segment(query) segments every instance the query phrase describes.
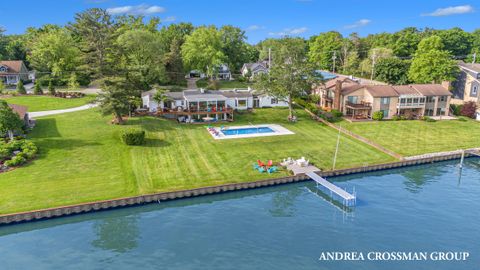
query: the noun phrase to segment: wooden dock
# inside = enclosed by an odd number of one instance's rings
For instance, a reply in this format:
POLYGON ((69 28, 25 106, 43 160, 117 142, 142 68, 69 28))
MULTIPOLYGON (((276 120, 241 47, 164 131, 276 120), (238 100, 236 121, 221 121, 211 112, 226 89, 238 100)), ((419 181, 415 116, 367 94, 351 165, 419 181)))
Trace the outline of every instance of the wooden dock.
POLYGON ((313 172, 307 172, 306 175, 308 176, 318 184, 329 190, 332 193, 338 196, 343 200, 343 204, 347 206, 351 206, 355 205, 356 201, 356 196, 351 194, 337 186, 329 182, 328 181, 317 174, 313 172))

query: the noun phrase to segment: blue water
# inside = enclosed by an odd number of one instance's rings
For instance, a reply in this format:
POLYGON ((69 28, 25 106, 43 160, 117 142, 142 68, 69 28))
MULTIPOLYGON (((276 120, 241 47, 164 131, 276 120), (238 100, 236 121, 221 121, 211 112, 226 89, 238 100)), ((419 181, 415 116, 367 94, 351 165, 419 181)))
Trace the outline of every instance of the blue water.
POLYGON ((234 135, 256 134, 261 133, 272 133, 275 131, 268 127, 259 127, 257 128, 246 128, 230 129, 222 130, 222 133, 227 136, 234 135))
POLYGON ((468 159, 461 175, 453 162, 335 178, 330 178, 338 185, 349 190, 356 189, 359 198, 357 208, 345 210, 317 191, 314 183, 309 182, 174 201, 31 223, 0 227, 0 269, 289 269, 376 269, 401 270, 420 269, 425 270, 480 269, 480 159, 468 159), (318 261, 321 251, 438 251, 466 251, 470 253, 469 260, 462 262, 436 262, 432 261, 410 262, 339 261, 318 261))

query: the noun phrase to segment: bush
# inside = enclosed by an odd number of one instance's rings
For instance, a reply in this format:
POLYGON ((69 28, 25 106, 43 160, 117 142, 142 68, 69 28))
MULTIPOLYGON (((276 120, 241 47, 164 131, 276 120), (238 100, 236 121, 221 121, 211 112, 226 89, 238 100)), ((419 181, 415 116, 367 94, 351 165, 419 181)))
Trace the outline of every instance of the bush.
POLYGON ((16 89, 19 95, 20 94, 27 94, 27 93, 22 81, 20 80, 17 84, 16 89))
POLYGON ((34 85, 34 94, 37 95, 43 95, 43 91, 39 82, 36 82, 34 85))
POLYGON ((476 116, 477 105, 476 104, 474 101, 468 101, 470 102, 466 102, 462 107, 460 113, 463 117, 464 116, 472 118, 475 118, 476 116))
POLYGON ((400 116, 396 115, 392 116, 392 118, 393 121, 397 121, 401 120, 400 116))
POLYGON ((48 88, 49 94, 54 96, 56 93, 55 86, 54 88, 53 82, 54 81, 50 80, 48 86, 48 88))
POLYGON ((436 120, 428 116, 423 116, 422 115, 421 120, 428 122, 436 122, 436 120))
POLYGON ((463 117, 459 117, 458 120, 464 122, 468 121, 467 118, 463 117))
POLYGON ((460 115, 462 109, 462 105, 451 104, 450 106, 451 108, 451 112, 452 110, 453 115, 457 116, 461 116, 460 115))
POLYGON ((331 112, 335 117, 339 118, 343 116, 343 113, 341 111, 334 109, 332 109, 331 112))
POLYGON ((18 166, 26 162, 26 160, 23 156, 19 155, 17 155, 11 159, 4 162, 4 165, 8 167, 11 167, 18 166))
POLYGON ((384 116, 383 111, 377 111, 373 113, 372 118, 373 120, 380 121, 382 120, 384 116))
POLYGON ((145 143, 145 131, 141 130, 129 129, 131 130, 126 130, 122 133, 121 138, 124 143, 128 145, 141 145, 145 143))

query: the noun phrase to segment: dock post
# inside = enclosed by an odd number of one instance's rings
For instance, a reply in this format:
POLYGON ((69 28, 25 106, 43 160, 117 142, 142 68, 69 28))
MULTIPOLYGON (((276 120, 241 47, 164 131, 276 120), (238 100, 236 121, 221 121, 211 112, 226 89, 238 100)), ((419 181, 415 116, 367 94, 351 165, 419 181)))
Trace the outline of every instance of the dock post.
POLYGON ((462 153, 459 167, 462 168, 463 168, 464 158, 465 154, 465 150, 462 150, 462 153))

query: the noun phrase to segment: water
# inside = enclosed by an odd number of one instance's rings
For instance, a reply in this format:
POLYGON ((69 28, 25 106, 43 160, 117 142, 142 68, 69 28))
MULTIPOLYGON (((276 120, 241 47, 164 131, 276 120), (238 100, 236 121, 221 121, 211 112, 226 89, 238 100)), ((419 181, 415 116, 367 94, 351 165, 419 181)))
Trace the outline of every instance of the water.
POLYGON ((346 211, 315 189, 315 183, 309 182, 174 201, 31 223, 0 227, 0 269, 290 269, 387 269, 391 270, 402 269, 477 269, 480 264, 480 159, 467 159, 461 178, 453 162, 335 178, 335 184, 350 190, 355 186, 358 196, 356 209, 346 211), (470 253, 469 260, 462 262, 401 262, 347 261, 335 262, 318 260, 321 252, 332 251, 466 251, 470 253))
POLYGON ((225 135, 227 136, 234 135, 242 135, 249 134, 268 133, 272 133, 275 131, 268 127, 261 127, 255 128, 257 127, 253 128, 248 128, 228 129, 220 131, 225 135))

